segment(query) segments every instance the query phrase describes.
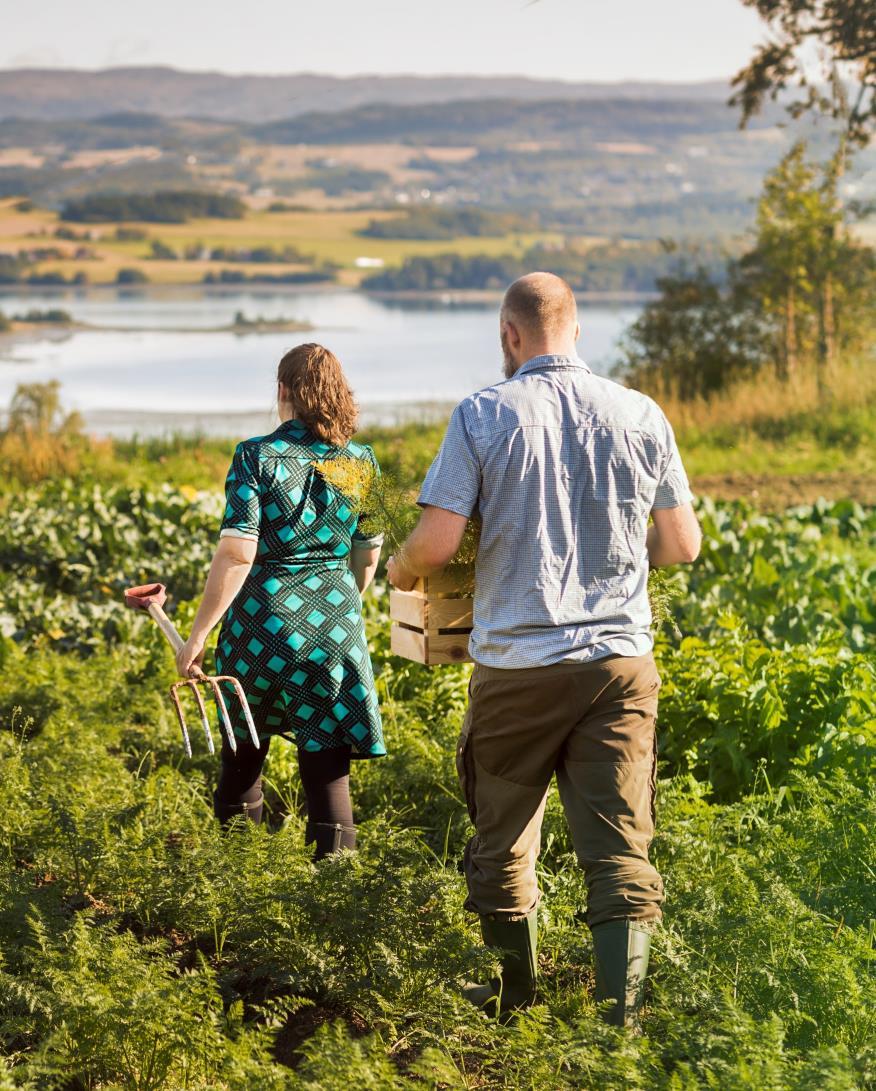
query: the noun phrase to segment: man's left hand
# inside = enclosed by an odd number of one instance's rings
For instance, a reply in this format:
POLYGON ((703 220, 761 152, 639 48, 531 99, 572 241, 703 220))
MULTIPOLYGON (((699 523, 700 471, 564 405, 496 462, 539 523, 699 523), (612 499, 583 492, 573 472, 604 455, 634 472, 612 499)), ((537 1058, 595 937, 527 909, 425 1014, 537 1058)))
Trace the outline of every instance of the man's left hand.
POLYGON ((417 579, 416 575, 410 572, 396 556, 389 556, 387 563, 387 577, 391 585, 397 589, 403 591, 411 591, 415 585, 417 579))

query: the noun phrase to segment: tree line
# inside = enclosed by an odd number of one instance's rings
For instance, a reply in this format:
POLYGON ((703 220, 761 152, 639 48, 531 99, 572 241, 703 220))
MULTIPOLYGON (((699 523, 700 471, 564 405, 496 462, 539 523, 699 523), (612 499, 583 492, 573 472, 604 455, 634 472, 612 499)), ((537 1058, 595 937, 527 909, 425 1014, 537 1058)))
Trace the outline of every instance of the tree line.
POLYGON ((382 219, 372 219, 360 233, 364 237, 388 239, 447 240, 470 236, 502 237, 509 233, 535 229, 537 225, 533 216, 527 217, 514 213, 504 213, 469 207, 439 208, 423 206, 412 209, 403 215, 382 219))
POLYGON ((247 208, 239 198, 227 194, 190 190, 167 190, 151 193, 106 193, 71 199, 62 204, 61 219, 65 221, 87 223, 130 221, 166 223, 183 223, 195 218, 241 219, 247 208))
POLYGON ((849 211, 839 202, 837 161, 820 166, 807 160, 805 146, 798 143, 766 178, 758 209, 754 244, 740 257, 729 262, 719 278, 701 267, 659 279, 660 298, 646 307, 626 338, 620 372, 635 387, 685 400, 707 396, 753 374, 770 371, 780 383, 794 382, 805 371, 813 371, 821 397, 826 401, 841 356, 862 348, 872 335, 876 321, 876 252, 852 234, 849 211))
MULTIPOLYGON (((545 269, 564 277, 576 291, 651 293, 656 290, 659 279, 668 275, 681 261, 680 253, 672 246, 659 242, 611 242, 585 248, 568 241, 559 245, 537 244, 517 254, 463 256, 453 253, 408 258, 398 267, 384 270, 365 279, 362 286, 368 291, 502 290, 514 279, 533 269, 545 269)), ((723 265, 723 252, 715 246, 702 246, 693 251, 704 268, 719 270, 723 265)))
POLYGON ((791 384, 806 375, 814 376, 821 404, 831 401, 833 381, 843 360, 872 345, 876 329, 876 251, 856 237, 851 228, 855 215, 873 214, 871 208, 841 202, 841 183, 852 154, 870 144, 876 123, 876 7, 839 0, 742 0, 760 14, 769 27, 769 37, 735 78, 732 103, 741 109, 743 126, 763 109, 765 102, 783 97, 791 117, 813 114, 828 120, 837 139, 834 154, 824 164, 809 160, 804 142, 797 143, 766 178, 758 207, 754 244, 742 257, 728 265, 721 285, 702 269, 660 280, 660 298, 646 308, 629 333, 619 371, 626 380, 641 388, 687 400, 709 395, 756 373, 771 375, 778 383, 791 384))

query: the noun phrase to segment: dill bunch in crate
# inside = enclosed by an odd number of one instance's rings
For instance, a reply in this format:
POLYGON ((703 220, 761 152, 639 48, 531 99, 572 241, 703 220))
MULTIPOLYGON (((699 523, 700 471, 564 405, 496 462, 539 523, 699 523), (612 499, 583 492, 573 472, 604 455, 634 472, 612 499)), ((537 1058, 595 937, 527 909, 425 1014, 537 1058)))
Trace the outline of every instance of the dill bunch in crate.
MULTIPOLYGON (((468 662, 468 640, 472 627, 474 572, 480 535, 480 522, 474 518, 468 523, 459 551, 441 574, 420 578, 411 592, 391 591, 392 651, 406 658, 429 664, 468 662)), ((391 476, 380 474, 369 462, 340 455, 334 459, 313 463, 321 474, 344 498, 359 516, 361 529, 369 536, 383 533, 391 553, 398 550, 416 525, 420 513, 412 490, 401 487, 391 476)), ((678 631, 672 613, 672 605, 682 592, 678 582, 663 569, 651 569, 648 580, 648 591, 654 631, 669 626, 677 635, 678 631)))

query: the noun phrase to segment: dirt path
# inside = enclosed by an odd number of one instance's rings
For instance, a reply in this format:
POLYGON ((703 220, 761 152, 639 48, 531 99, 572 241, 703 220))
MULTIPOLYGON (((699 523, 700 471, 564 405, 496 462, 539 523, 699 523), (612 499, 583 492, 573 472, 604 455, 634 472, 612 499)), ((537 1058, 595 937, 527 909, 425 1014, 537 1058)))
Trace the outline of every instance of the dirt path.
POLYGON ((832 474, 788 476, 744 474, 704 475, 693 479, 692 486, 695 493, 725 500, 745 499, 764 509, 778 509, 802 503, 811 503, 820 498, 831 500, 851 498, 865 505, 876 505, 876 475, 832 474))

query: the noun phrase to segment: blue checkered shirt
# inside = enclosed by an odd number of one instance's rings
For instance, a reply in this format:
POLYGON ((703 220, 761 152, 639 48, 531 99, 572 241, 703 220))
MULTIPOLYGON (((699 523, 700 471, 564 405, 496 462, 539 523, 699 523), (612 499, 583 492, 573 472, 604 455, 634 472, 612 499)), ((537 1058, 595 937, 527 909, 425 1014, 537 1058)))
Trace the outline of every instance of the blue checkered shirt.
POLYGON ((678 507, 693 499, 670 424, 657 404, 645 395, 593 374, 579 358, 553 355, 530 358, 511 379, 473 394, 456 407, 440 450, 425 479, 418 501, 469 517, 477 512, 483 524, 478 554, 471 654, 476 662, 501 669, 543 666, 563 661, 589 661, 615 654, 638 656, 652 650, 651 614, 647 593, 648 560, 645 540, 650 511, 678 507))

